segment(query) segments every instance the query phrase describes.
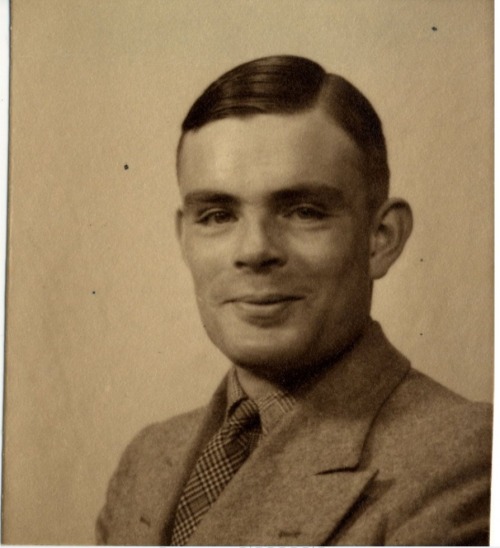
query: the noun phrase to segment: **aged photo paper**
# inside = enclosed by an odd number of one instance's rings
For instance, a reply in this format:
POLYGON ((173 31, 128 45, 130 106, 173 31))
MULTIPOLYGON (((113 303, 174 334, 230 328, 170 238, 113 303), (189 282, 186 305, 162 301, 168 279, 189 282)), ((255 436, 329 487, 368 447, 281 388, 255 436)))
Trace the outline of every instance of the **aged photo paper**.
POLYGON ((383 121, 391 172, 391 195, 405 198, 412 205, 415 227, 404 253, 388 275, 376 285, 372 313, 396 347, 410 359, 414 367, 471 401, 493 401, 493 1, 485 0, 168 0, 12 0, 8 241, 2 542, 9 544, 93 544, 95 521, 104 502, 107 484, 127 443, 145 426, 205 404, 228 369, 228 360, 208 341, 197 311, 190 274, 181 257, 175 230, 175 213, 180 203, 175 170, 175 155, 182 120, 190 106, 210 82, 232 67, 255 58, 281 54, 305 56, 354 83, 369 98, 383 121))

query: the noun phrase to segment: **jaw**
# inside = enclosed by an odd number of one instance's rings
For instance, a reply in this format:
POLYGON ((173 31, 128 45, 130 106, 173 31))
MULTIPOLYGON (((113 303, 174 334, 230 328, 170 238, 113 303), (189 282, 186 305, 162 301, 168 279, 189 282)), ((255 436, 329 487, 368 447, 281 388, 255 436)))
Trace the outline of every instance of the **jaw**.
POLYGON ((300 298, 262 304, 226 301, 219 303, 212 298, 198 298, 198 307, 204 327, 211 341, 235 364, 263 378, 280 380, 285 376, 298 374, 315 368, 317 364, 330 360, 359 335, 369 320, 372 282, 362 275, 343 278, 343 282, 327 291, 316 291, 303 285, 300 298))
POLYGON ((244 325, 243 329, 232 320, 229 327, 218 322, 216 326, 204 321, 205 328, 211 340, 241 371, 245 371, 247 377, 279 387, 288 389, 303 382, 320 370, 331 365, 344 350, 357 339, 369 321, 368 313, 355 319, 351 318, 343 322, 342 327, 336 328, 330 325, 318 326, 310 330, 308 337, 301 337, 296 325, 286 324, 269 328, 253 325, 244 325))

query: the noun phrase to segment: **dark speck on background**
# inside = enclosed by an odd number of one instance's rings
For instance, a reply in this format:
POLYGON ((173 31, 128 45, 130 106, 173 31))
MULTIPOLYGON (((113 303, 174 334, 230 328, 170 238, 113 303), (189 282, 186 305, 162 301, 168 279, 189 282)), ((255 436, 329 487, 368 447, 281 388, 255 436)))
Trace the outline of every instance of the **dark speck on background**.
POLYGON ((125 170, 128 170, 129 168, 128 164, 125 164, 124 167, 125 170))
POLYGON ((96 291, 92 291, 92 294, 95 295, 96 293, 96 291))
POLYGON ((437 27, 433 26, 432 29, 433 31, 437 31, 438 30, 437 27))

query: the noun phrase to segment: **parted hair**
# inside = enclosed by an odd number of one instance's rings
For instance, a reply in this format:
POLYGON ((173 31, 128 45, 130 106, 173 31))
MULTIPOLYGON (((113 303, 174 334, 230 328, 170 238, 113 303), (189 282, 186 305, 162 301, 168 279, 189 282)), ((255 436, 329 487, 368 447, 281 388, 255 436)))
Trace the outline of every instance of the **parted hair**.
POLYGON ((212 83, 193 104, 183 122, 179 150, 184 134, 196 130, 213 121, 233 117, 241 118, 259 114, 293 114, 319 107, 351 137, 360 150, 364 159, 363 172, 367 186, 368 207, 373 211, 388 197, 390 173, 387 158, 387 150, 381 122, 371 103, 356 87, 339 75, 328 73, 316 62, 299 56, 282 55, 262 58, 242 64, 225 73, 212 83))

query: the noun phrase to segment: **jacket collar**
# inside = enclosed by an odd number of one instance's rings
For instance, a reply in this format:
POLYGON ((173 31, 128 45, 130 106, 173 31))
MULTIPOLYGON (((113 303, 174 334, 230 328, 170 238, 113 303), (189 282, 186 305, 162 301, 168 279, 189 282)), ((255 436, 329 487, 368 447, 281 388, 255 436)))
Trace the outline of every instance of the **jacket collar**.
POLYGON ((282 429, 282 436, 287 431, 293 439, 293 448, 302 455, 302 464, 312 472, 321 472, 340 469, 355 468, 358 464, 365 441, 375 418, 385 401, 406 375, 410 367, 408 360, 397 351, 386 339, 378 323, 372 322, 357 342, 350 348, 319 378, 301 393, 298 406, 289 424, 282 429))

